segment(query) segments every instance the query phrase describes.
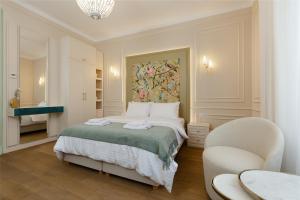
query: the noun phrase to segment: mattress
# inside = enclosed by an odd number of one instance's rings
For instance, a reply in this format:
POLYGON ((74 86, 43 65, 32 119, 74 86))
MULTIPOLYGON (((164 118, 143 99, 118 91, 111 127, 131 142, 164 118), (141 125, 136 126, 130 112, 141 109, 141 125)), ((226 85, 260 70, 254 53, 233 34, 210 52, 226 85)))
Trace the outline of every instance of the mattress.
MULTIPOLYGON (((85 156, 95 160, 104 161, 108 163, 115 164, 125 168, 136 170, 140 175, 148 177, 155 182, 165 186, 168 191, 171 192, 174 178, 178 165, 174 159, 179 149, 184 141, 187 137, 183 124, 184 124, 184 120, 180 119, 147 118, 148 121, 155 126, 166 126, 173 129, 178 142, 177 148, 173 155, 173 158, 168 169, 164 168, 164 163, 159 159, 157 155, 148 151, 135 147, 124 145, 114 144, 103 142, 84 139, 64 136, 59 137, 55 145, 54 150, 57 154, 58 158, 62 160, 63 153, 85 156)), ((128 122, 137 120, 141 120, 141 118, 130 118, 121 116, 120 116, 106 118, 114 122, 126 123, 128 122)))

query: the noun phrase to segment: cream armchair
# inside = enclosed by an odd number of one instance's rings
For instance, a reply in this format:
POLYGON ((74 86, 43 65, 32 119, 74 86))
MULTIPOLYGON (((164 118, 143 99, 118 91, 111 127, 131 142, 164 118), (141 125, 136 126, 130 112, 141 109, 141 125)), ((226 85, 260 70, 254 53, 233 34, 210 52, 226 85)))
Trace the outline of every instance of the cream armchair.
POLYGON ((247 118, 243 118, 231 121, 216 128, 207 136, 205 143, 205 149, 203 153, 203 161, 206 189, 209 195, 213 200, 220 199, 217 194, 213 190, 211 184, 213 178, 217 175, 227 173, 232 173, 237 174, 246 169, 261 169, 273 171, 280 171, 284 147, 284 138, 279 128, 274 123, 262 118, 251 117, 247 118))

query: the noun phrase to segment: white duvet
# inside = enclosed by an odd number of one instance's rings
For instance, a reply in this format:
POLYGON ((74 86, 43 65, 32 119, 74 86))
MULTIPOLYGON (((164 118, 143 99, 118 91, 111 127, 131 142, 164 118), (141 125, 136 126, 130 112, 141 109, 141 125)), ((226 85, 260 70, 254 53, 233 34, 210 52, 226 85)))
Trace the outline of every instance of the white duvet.
MULTIPOLYGON (((58 139, 54 147, 54 149, 59 159, 63 159, 63 153, 66 153, 85 156, 95 160, 103 161, 121 166, 130 169, 135 169, 140 175, 148 177, 155 182, 165 186, 165 188, 171 193, 174 176, 177 170, 178 164, 173 160, 170 165, 169 169, 163 169, 163 163, 156 154, 139 148, 129 146, 96 141, 64 136, 58 137, 58 139)), ((174 154, 174 157, 184 141, 187 137, 184 127, 184 121, 180 119, 150 118, 146 119, 153 125, 166 126, 172 128, 176 135, 179 144, 177 150, 174 154)), ((106 117, 112 122, 118 122, 125 123, 140 120, 136 118, 122 116, 106 117)))

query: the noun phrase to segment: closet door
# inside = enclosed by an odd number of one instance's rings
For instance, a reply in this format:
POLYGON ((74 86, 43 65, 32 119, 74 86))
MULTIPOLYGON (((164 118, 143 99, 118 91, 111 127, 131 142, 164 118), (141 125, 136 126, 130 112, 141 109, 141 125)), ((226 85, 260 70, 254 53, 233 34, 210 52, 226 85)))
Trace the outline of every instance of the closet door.
POLYGON ((68 109, 69 125, 73 125, 75 124, 82 123, 83 122, 85 118, 83 115, 84 111, 85 113, 84 102, 84 84, 84 75, 85 71, 84 69, 84 65, 82 62, 72 59, 70 59, 70 63, 69 80, 70 80, 69 87, 69 102, 68 109))
POLYGON ((84 118, 85 121, 92 118, 95 118, 96 112, 95 113, 96 105, 95 107, 96 95, 96 67, 97 66, 86 63, 85 62, 84 69, 84 91, 85 95, 84 102, 84 110, 83 114, 84 118))

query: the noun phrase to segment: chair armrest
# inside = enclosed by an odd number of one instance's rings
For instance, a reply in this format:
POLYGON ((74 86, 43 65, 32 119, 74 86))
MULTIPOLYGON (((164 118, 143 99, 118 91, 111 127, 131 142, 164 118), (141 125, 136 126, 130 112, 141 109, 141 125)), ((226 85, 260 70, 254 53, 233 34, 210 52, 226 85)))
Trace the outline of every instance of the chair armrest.
POLYGON ((284 144, 283 140, 280 140, 281 142, 273 145, 275 146, 272 151, 270 151, 265 160, 265 162, 263 168, 263 169, 273 171, 279 171, 281 170, 282 160, 284 149, 284 144))

